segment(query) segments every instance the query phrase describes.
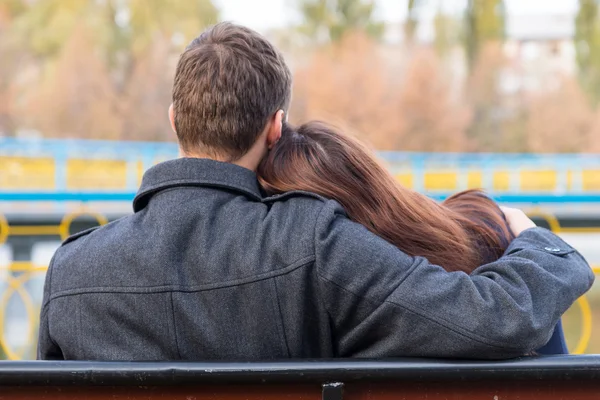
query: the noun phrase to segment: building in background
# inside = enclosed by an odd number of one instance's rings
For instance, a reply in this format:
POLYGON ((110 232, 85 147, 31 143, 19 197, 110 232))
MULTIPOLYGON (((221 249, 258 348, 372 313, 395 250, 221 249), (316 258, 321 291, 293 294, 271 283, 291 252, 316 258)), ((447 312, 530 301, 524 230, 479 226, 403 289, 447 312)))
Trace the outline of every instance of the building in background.
MULTIPOLYGON (((506 38, 503 48, 507 63, 506 72, 500 84, 506 94, 526 93, 551 90, 556 88, 557 83, 563 76, 574 76, 577 71, 575 48, 573 41, 575 29, 573 12, 560 14, 509 14, 507 19, 506 38)), ((383 40, 386 46, 390 47, 403 45, 405 41, 404 23, 392 23, 387 25, 383 40)), ((430 17, 422 20, 417 31, 417 37, 420 44, 433 45, 435 38, 434 20, 430 17)), ((452 64, 462 62, 456 58, 456 53, 464 51, 458 42, 452 51, 449 59, 452 64)), ((457 66, 451 66, 452 71, 456 72, 465 69, 457 66)), ((457 19, 463 18, 456 15, 457 19)))
POLYGON ((507 69, 501 86, 507 94, 541 92, 556 89, 563 77, 576 75, 576 60, 575 47, 573 41, 575 28, 573 14, 560 14, 550 15, 538 14, 536 15, 510 15, 507 21, 507 37, 504 47, 504 52, 507 59, 507 69))

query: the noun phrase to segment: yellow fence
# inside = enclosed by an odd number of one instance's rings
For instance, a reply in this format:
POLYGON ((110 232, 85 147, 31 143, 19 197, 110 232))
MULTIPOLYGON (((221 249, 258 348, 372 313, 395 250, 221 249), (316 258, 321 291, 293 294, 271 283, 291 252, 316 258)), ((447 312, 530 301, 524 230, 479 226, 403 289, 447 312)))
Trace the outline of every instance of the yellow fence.
MULTIPOLYGON (((559 171, 548 169, 522 169, 513 173, 512 170, 494 170, 491 175, 491 182, 492 190, 500 192, 512 190, 512 179, 518 179, 515 189, 522 192, 552 192, 559 189, 559 171)), ((469 188, 478 188, 485 187, 483 180, 483 172, 476 170, 471 170, 464 172, 450 169, 441 171, 426 170, 423 177, 423 189, 427 191, 454 191, 469 188), (460 184, 462 175, 465 175, 466 187, 460 184)), ((566 191, 578 190, 575 183, 578 178, 581 190, 587 192, 600 191, 600 170, 594 169, 586 169, 579 171, 566 171, 566 191)), ((396 174, 397 180, 406 187, 415 188, 415 176, 411 171, 396 174)))
MULTIPOLYGON (((563 188, 567 191, 575 190, 590 191, 600 191, 600 169, 576 169, 567 171, 561 183, 561 172, 551 168, 525 169, 503 168, 499 167, 491 172, 491 190, 502 192, 514 189, 526 192, 550 192, 563 188)), ((132 179, 129 184, 139 185, 144 171, 143 163, 139 161, 132 165, 123 160, 83 159, 67 159, 65 167, 65 188, 58 188, 69 190, 87 190, 91 189, 110 190, 128 190, 128 172, 132 172, 132 179)), ((56 160, 52 158, 36 158, 0 156, 0 190, 57 190, 56 174, 57 170, 56 160)), ((423 191, 454 191, 469 188, 486 187, 483 172, 476 168, 463 171, 456 169, 434 169, 428 168, 423 175, 423 191)), ((415 187, 416 177, 414 171, 406 170, 395 174, 399 181, 408 187, 415 187)))
MULTIPOLYGON (((31 261, 25 262, 12 262, 6 267, 0 267, 0 272, 4 271, 4 282, 0 279, 0 284, 4 284, 4 291, 0 293, 0 356, 2 352, 6 358, 13 360, 20 360, 33 349, 37 340, 36 335, 40 304, 36 304, 31 293, 26 289, 25 284, 33 279, 42 278, 48 267, 44 265, 35 265, 31 261), (11 347, 6 338, 6 312, 10 301, 16 295, 24 307, 27 321, 27 331, 22 333, 26 339, 26 345, 15 348, 11 347)), ((63 240, 71 234, 70 229, 72 222, 77 218, 84 216, 92 217, 100 225, 106 224, 107 220, 104 216, 89 209, 81 209, 80 211, 66 215, 58 225, 50 226, 10 226, 5 217, 0 214, 0 245, 6 242, 9 236, 59 236, 63 240)), ((579 335, 571 351, 576 354, 585 353, 590 343, 593 328, 592 319, 592 311, 587 296, 582 296, 576 303, 580 316, 580 326, 578 330, 579 335)), ((562 228, 557 218, 550 214, 540 213, 531 213, 531 217, 540 217, 546 220, 552 230, 556 233, 600 233, 600 228, 562 228)), ((593 271, 600 275, 600 266, 595 266, 593 271)))
MULTIPOLYGON (((69 159, 66 163, 66 190, 127 190, 128 163, 122 160, 69 159)), ((56 173, 56 161, 52 158, 0 157, 0 189, 7 190, 57 190, 56 173)), ((135 164, 135 173, 136 185, 140 184, 143 173, 143 163, 140 161, 135 164)))

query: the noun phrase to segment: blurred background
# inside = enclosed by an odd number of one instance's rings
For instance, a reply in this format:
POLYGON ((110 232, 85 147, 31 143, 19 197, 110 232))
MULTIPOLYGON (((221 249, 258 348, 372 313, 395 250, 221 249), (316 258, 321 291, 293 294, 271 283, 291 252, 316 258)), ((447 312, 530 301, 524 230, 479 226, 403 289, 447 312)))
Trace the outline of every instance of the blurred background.
MULTIPOLYGON (((319 118, 335 124, 369 143, 402 184, 441 200, 450 193, 467 188, 483 188, 501 203, 522 207, 538 222, 563 236, 586 256, 592 265, 600 263, 600 0, 4 0, 0 0, 0 358, 34 358, 37 324, 45 271, 55 248, 70 234, 132 213, 130 204, 144 171, 157 162, 178 156, 167 115, 175 66, 183 48, 208 25, 227 19, 261 31, 283 51, 294 74, 294 95, 289 119, 296 123, 319 118)), ((594 288, 563 318, 571 352, 600 352, 600 291, 594 288)))

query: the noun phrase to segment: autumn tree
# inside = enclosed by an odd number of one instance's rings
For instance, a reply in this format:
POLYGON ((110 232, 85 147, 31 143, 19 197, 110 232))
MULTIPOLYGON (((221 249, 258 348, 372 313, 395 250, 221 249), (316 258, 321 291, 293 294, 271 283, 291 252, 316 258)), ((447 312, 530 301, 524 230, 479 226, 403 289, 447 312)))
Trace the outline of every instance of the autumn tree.
POLYGON ((26 7, 24 0, 3 0, 0 4, 0 32, 6 33, 17 17, 25 11, 26 7))
POLYGON ((600 154, 600 106, 594 114, 590 131, 588 136, 589 140, 588 146, 582 151, 584 152, 589 152, 593 153, 600 154))
POLYGON ((588 148, 591 138, 593 123, 593 113, 584 94, 576 81, 569 79, 564 79, 559 89, 549 93, 537 94, 533 100, 530 109, 528 125, 528 143, 530 151, 543 153, 568 152, 581 152, 588 148))
POLYGON ((48 69, 40 90, 30 105, 35 125, 48 136, 62 137, 118 139, 121 133, 120 108, 120 103, 105 64, 94 48, 91 32, 81 23, 73 32, 61 50, 57 58, 48 69))
POLYGON ((71 0, 66 2, 61 0, 46 0, 40 1, 27 2, 27 9, 15 23, 14 33, 20 37, 22 45, 30 50, 39 59, 43 61, 58 56, 62 48, 68 41, 78 23, 84 20, 87 27, 96 31, 101 23, 99 10, 101 6, 98 2, 86 0, 71 0))
MULTIPOLYGON (((434 42, 434 46, 439 56, 444 57, 452 46, 460 42, 461 36, 460 36, 462 27, 460 22, 454 17, 443 10, 443 1, 437 1, 437 10, 433 22, 435 33, 434 42)), ((413 44, 418 29, 420 13, 423 6, 430 4, 425 0, 407 0, 407 17, 404 26, 405 36, 407 44, 413 44)))
POLYGON ((502 70, 505 64, 505 60, 500 43, 490 43, 482 49, 467 81, 467 98, 473 113, 473 119, 467 130, 471 150, 478 151, 494 151, 500 149, 505 141, 504 132, 503 103, 504 97, 501 92, 500 86, 502 70))
POLYGON ((461 24, 456 18, 444 12, 442 8, 439 6, 434 19, 434 27, 435 31, 434 42, 434 47, 439 57, 443 58, 447 56, 455 45, 460 43, 461 24))
POLYGON ((404 150, 429 151, 463 151, 467 146, 466 130, 470 119, 470 110, 460 100, 459 96, 451 92, 449 82, 445 77, 438 59, 432 51, 425 49, 418 52, 411 61, 405 74, 403 89, 400 94, 399 105, 399 111, 404 122, 402 142, 398 147, 404 150))
POLYGON ((218 11, 210 0, 106 0, 102 1, 90 0, 46 0, 27 2, 28 6, 23 16, 18 22, 18 31, 23 37, 23 44, 33 49, 38 56, 52 56, 58 54, 79 23, 83 21, 87 27, 95 33, 95 38, 105 54, 112 58, 116 56, 122 57, 143 52, 150 44, 157 33, 166 38, 182 37, 182 46, 186 38, 195 36, 204 27, 217 21, 218 11))
POLYGON ((6 0, 0 3, 0 97, 0 135, 13 134, 16 129, 16 125, 14 107, 14 99, 16 90, 15 79, 28 55, 19 45, 19 43, 11 31, 14 25, 15 20, 24 12, 26 6, 23 0, 6 0))
POLYGON ((319 49, 308 66, 298 71, 295 81, 293 108, 290 115, 294 122, 304 122, 311 119, 321 119, 332 122, 357 135, 379 150, 447 151, 462 151, 467 145, 466 129, 470 119, 470 112, 462 100, 459 93, 453 91, 437 57, 432 50, 423 49, 417 52, 404 67, 392 66, 387 57, 382 56, 381 48, 364 35, 355 35, 347 37, 338 44, 319 49))
POLYGON ((172 138, 166 111, 171 99, 172 78, 174 74, 176 57, 190 39, 196 36, 207 26, 216 23, 218 18, 218 11, 210 0, 171 0, 167 2, 160 0, 131 0, 120 2, 112 0, 113 8, 111 12, 116 16, 124 12, 130 16, 128 20, 112 26, 112 39, 108 47, 108 54, 113 63, 114 68, 120 73, 115 83, 117 92, 123 101, 122 113, 123 139, 168 140, 172 138))
POLYGON ((419 9, 422 4, 423 6, 423 0, 407 0, 407 18, 404 25, 405 36, 407 43, 412 43, 416 34, 418 28, 419 20, 419 9))
POLYGON ((126 83, 137 68, 137 63, 144 60, 155 45, 155 41, 164 42, 169 42, 169 54, 180 52, 190 39, 196 36, 207 26, 217 22, 219 14, 211 0, 107 0, 106 10, 108 19, 115 22, 108 25, 108 36, 104 48, 112 68, 117 70, 119 79, 117 88, 120 92, 128 90, 126 83))
MULTIPOLYGON (((170 101, 170 93, 175 57, 182 50, 189 38, 196 36, 204 27, 218 20, 218 11, 210 0, 75 0, 71 1, 46 0, 42 1, 24 1, 24 9, 11 25, 9 32, 20 48, 30 53, 36 74, 28 79, 28 92, 19 102, 25 118, 19 123, 52 135, 78 134, 85 137, 122 138, 166 138, 169 132, 157 133, 165 128, 165 111, 170 101), (46 105, 57 113, 53 115, 42 110, 33 115, 28 112, 40 105, 46 105), (84 123, 97 120, 98 124, 83 129, 84 123), (134 114, 145 120, 133 122, 134 114)), ((3 12, 0 7, 0 29, 3 12)), ((0 108, 3 99, 0 91, 0 108)))
POLYGON ((123 112, 123 133, 122 138, 126 140, 144 140, 161 141, 170 140, 174 138, 166 112, 171 96, 173 69, 174 60, 169 55, 169 49, 170 43, 165 38, 157 37, 138 58, 123 95, 125 102, 123 112))
POLYGON ((600 101, 600 68, 600 22, 599 5, 597 0, 579 0, 579 9, 575 21, 575 37, 574 41, 575 45, 580 82, 587 94, 594 104, 598 104, 600 101))
POLYGON ((360 31, 366 34, 372 38, 380 38, 384 31, 384 23, 374 20, 375 0, 298 0, 299 11, 303 19, 301 28, 301 32, 314 40, 321 43, 341 40, 345 34, 356 31, 360 31))
POLYGON ((464 31, 463 40, 469 66, 473 67, 479 58, 480 53, 488 42, 494 42, 503 41, 505 34, 505 28, 506 12, 503 0, 468 0, 465 17, 464 31))
POLYGON ((320 49, 314 54, 309 64, 298 70, 295 77, 294 96, 290 116, 294 122, 305 122, 312 119, 321 119, 353 131, 379 149, 396 149, 402 129, 398 110, 394 103, 398 96, 398 87, 387 73, 384 60, 381 56, 376 45, 364 34, 356 33, 347 36, 340 42, 320 49))

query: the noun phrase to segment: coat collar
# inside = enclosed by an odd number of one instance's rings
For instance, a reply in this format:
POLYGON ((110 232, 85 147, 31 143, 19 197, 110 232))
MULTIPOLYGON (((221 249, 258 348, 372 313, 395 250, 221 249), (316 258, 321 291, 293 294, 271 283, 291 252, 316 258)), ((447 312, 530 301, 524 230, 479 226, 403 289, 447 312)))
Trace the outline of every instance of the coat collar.
POLYGON ((144 175, 141 186, 133 202, 133 207, 135 212, 143 209, 154 194, 164 189, 182 186, 205 186, 218 187, 237 191, 259 201, 263 198, 256 174, 252 171, 234 164, 205 159, 193 158, 180 158, 161 163, 149 169, 144 175))

